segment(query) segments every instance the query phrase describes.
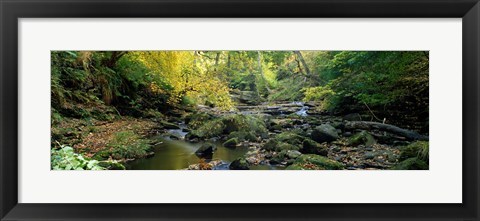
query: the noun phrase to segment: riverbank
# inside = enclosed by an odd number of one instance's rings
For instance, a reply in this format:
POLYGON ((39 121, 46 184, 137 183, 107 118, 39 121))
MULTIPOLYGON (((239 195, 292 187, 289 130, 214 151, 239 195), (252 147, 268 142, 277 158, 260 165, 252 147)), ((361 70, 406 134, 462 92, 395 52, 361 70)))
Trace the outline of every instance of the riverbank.
POLYGON ((232 170, 259 169, 294 169, 299 170, 318 169, 347 169, 351 170, 364 169, 428 169, 428 158, 418 156, 419 152, 424 151, 426 145, 428 155, 428 142, 418 142, 409 135, 414 134, 420 138, 424 137, 412 131, 398 134, 407 130, 384 130, 394 126, 384 124, 365 128, 364 124, 370 125, 371 122, 362 121, 361 115, 334 116, 320 111, 314 103, 307 104, 300 102, 286 102, 238 106, 236 111, 220 111, 215 108, 200 106, 192 110, 170 111, 168 115, 157 114, 147 118, 139 118, 116 116, 109 117, 108 120, 64 118, 52 127, 52 141, 70 146, 85 157, 100 161, 111 160, 122 163, 129 169, 143 170, 148 169, 232 170), (411 152, 406 155, 406 148, 411 152), (359 124, 364 127, 354 127, 359 124))

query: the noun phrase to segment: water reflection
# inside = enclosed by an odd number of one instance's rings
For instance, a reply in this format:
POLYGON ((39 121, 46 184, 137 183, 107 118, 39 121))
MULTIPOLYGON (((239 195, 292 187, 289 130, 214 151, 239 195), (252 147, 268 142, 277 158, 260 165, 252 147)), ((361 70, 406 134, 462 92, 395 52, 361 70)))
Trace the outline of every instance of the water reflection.
MULTIPOLYGON (((156 154, 151 158, 135 160, 129 164, 128 169, 137 170, 174 170, 187 168, 190 164, 200 163, 200 158, 195 155, 195 151, 201 146, 201 143, 191 143, 180 140, 168 140, 154 147, 156 154)), ((224 147, 221 143, 213 143, 217 146, 217 150, 213 153, 213 160, 218 159, 224 161, 227 165, 232 161, 239 157, 244 156, 248 149, 247 147, 239 147, 232 149, 224 147)))

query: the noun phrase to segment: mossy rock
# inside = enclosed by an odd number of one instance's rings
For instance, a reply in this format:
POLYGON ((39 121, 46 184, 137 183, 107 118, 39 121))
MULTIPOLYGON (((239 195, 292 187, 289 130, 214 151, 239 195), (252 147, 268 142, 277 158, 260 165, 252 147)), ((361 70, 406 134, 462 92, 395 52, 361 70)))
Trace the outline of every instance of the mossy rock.
POLYGON ((376 141, 372 135, 365 131, 360 131, 362 132, 357 133, 349 138, 348 141, 348 145, 350 146, 354 146, 361 145, 370 146, 377 143, 376 142, 376 141))
POLYGON ((405 160, 399 163, 390 169, 397 170, 428 170, 429 168, 429 167, 428 163, 416 157, 414 157, 405 160))
POLYGON ((299 146, 293 145, 288 143, 280 142, 279 142, 276 148, 276 151, 289 150, 299 150, 302 148, 299 146))
POLYGON ((286 157, 286 153, 288 152, 284 151, 280 151, 280 152, 273 154, 269 162, 271 163, 269 164, 278 164, 282 163, 285 159, 286 157))
POLYGON ((312 132, 311 137, 314 141, 321 143, 326 142, 330 142, 339 139, 339 136, 337 132, 336 128, 335 128, 329 124, 322 124, 314 129, 312 132))
POLYGON ((294 150, 289 150, 287 151, 286 152, 286 157, 289 159, 295 159, 301 156, 302 154, 301 152, 294 150))
POLYGON ((275 139, 271 139, 267 141, 262 147, 262 148, 266 150, 271 151, 275 150, 278 144, 278 140, 277 142, 275 139))
POLYGON ((213 119, 215 120, 208 121, 199 128, 195 130, 191 130, 186 136, 186 138, 190 140, 193 139, 197 138, 202 139, 206 139, 221 136, 225 127, 225 126, 222 121, 218 119, 213 119))
POLYGON ((270 127, 270 130, 273 131, 280 131, 284 128, 280 125, 274 125, 270 127))
POLYGON ((232 138, 223 143, 223 146, 228 147, 230 148, 235 147, 239 144, 239 142, 238 138, 232 138))
POLYGON ((400 159, 400 160, 404 160, 409 158, 413 158, 417 157, 421 160, 426 161, 428 162, 429 158, 429 142, 427 141, 417 141, 401 148, 400 159))
POLYGON ((163 128, 168 129, 180 129, 180 127, 176 124, 164 121, 162 121, 161 124, 163 128))
POLYGON ((198 128, 206 122, 214 118, 213 116, 205 112, 200 112, 202 113, 196 113, 188 115, 185 118, 185 123, 191 128, 196 129, 198 128))
POLYGON ((271 139, 265 143, 262 148, 266 150, 279 152, 283 150, 300 150, 302 146, 298 146, 294 145, 284 142, 280 142, 274 139, 271 139))
POLYGON ((160 112, 157 110, 151 109, 147 109, 143 111, 141 112, 143 112, 143 116, 147 118, 160 119, 164 118, 164 115, 160 112))
POLYGON ((231 133, 230 133, 227 138, 228 139, 236 138, 240 141, 256 141, 258 138, 253 134, 255 133, 244 131, 236 131, 231 133))
POLYGON ((234 132, 240 132, 251 133, 251 134, 242 134, 246 137, 243 139, 254 140, 252 134, 257 134, 264 138, 268 136, 268 132, 263 121, 258 118, 251 116, 236 114, 232 114, 234 115, 229 115, 218 118, 214 118, 206 121, 195 129, 191 131, 191 135, 187 136, 189 138, 195 138, 206 139, 220 136, 233 133, 234 132))
POLYGON ((235 160, 229 165, 229 169, 232 170, 247 170, 251 169, 248 167, 250 166, 246 159, 244 158, 239 158, 235 160))
POLYGON ((303 146, 301 150, 299 151, 305 154, 315 154, 323 156, 327 156, 328 152, 327 148, 312 140, 307 138, 303 141, 302 146, 303 146))
POLYGON ((225 125, 224 132, 226 134, 237 131, 248 131, 259 134, 262 133, 267 133, 267 131, 264 121, 256 117, 248 115, 234 114, 232 115, 228 115, 221 118, 224 125, 225 125))
POLYGON ((290 132, 284 132, 277 135, 273 138, 279 142, 284 142, 293 145, 301 145, 306 138, 297 134, 298 133, 290 132))
POLYGON ((195 151, 195 154, 200 157, 210 159, 212 158, 213 154, 217 148, 216 148, 215 144, 206 142, 208 143, 201 144, 200 148, 195 151))
POLYGON ((295 160, 293 164, 286 168, 287 169, 315 170, 339 170, 344 169, 344 165, 334 160, 329 159, 325 157, 313 154, 305 154, 300 156, 295 160))

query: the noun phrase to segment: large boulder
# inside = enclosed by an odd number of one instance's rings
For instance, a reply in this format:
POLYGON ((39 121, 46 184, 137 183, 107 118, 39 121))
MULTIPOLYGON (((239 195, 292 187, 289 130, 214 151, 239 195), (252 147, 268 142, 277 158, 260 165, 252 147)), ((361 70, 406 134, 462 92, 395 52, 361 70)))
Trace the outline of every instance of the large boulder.
POLYGON ((282 142, 275 139, 271 139, 265 143, 262 147, 264 149, 270 151, 275 151, 279 152, 283 150, 300 150, 301 148, 300 146, 289 144, 291 143, 282 142))
POLYGON ((329 124, 323 124, 317 127, 312 131, 311 138, 315 141, 320 143, 327 142, 335 141, 335 140, 339 139, 339 136, 336 129, 332 126, 329 124))
POLYGON ((341 163, 334 160, 329 159, 325 157, 313 154, 303 154, 296 158, 292 165, 289 166, 285 169, 290 170, 339 170, 344 169, 344 165, 341 163))
POLYGON ((288 152, 287 150, 286 156, 290 159, 295 159, 302 155, 302 153, 298 151, 294 150, 289 150, 288 152))
POLYGON ((215 150, 216 150, 216 146, 214 144, 210 143, 205 143, 200 146, 200 148, 194 153, 198 156, 204 158, 211 159, 215 150))
POLYGON ((372 135, 365 131, 364 131, 357 133, 349 138, 348 141, 348 145, 352 146, 363 145, 368 146, 366 147, 371 146, 376 143, 376 141, 372 135))
POLYGON ((305 139, 302 144, 303 146, 301 150, 300 151, 305 154, 315 154, 323 156, 327 156, 328 152, 327 147, 323 146, 316 142, 310 139, 305 139))
POLYGON ((238 158, 231 163, 229 167, 230 170, 249 170, 249 164, 246 159, 242 158, 238 158))
POLYGON ((189 125, 195 125, 194 129, 190 131, 187 135, 187 139, 206 139, 230 135, 229 139, 234 137, 237 135, 242 136, 240 140, 256 140, 258 136, 264 138, 268 137, 268 132, 262 118, 254 116, 237 114, 232 114, 210 119, 203 122, 197 122, 199 125, 192 123, 195 121, 190 121, 189 125))
POLYGON ((296 150, 283 150, 279 152, 274 154, 273 155, 270 160, 270 163, 273 164, 280 164, 286 162, 291 161, 297 158, 303 154, 296 150))
POLYGON ((239 142, 238 138, 232 138, 228 140, 223 143, 224 146, 227 147, 231 148, 236 147, 239 143, 239 142))
POLYGON ((227 139, 231 139, 235 138, 239 140, 240 141, 247 141, 245 140, 252 141, 256 141, 258 139, 255 134, 250 131, 233 131, 235 132, 231 132, 228 136, 227 139))

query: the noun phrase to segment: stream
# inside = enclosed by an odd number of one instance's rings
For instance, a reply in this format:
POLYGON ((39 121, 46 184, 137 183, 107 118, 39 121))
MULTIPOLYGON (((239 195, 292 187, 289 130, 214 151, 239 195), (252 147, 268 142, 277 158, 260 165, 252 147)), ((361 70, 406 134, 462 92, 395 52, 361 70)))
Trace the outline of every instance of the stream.
MULTIPOLYGON (((154 146, 154 150, 155 154, 151 157, 147 158, 134 160, 127 165, 128 169, 133 170, 173 170, 186 169, 190 165, 202 162, 207 162, 219 160, 222 162, 212 168, 215 170, 228 170, 231 162, 240 157, 243 157, 249 151, 249 147, 244 147, 228 148, 223 146, 222 141, 213 142, 217 148, 213 155, 212 159, 204 161, 194 153, 204 142, 193 143, 184 140, 186 134, 185 129, 188 127, 183 122, 179 124, 180 129, 171 129, 166 131, 167 136, 163 135, 164 141, 154 146)), ((251 106, 239 107, 238 114, 264 114, 277 115, 281 116, 286 114, 293 113, 303 117, 307 116, 308 107, 301 102, 292 102, 282 106, 251 106)), ((283 170, 285 166, 267 165, 254 165, 249 168, 255 170, 283 170)))

